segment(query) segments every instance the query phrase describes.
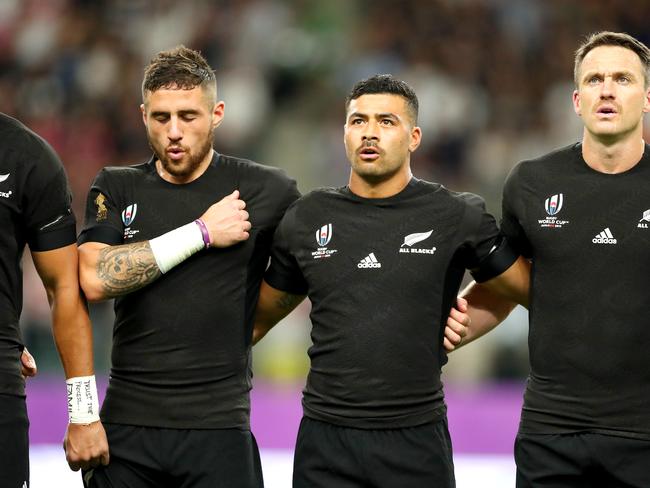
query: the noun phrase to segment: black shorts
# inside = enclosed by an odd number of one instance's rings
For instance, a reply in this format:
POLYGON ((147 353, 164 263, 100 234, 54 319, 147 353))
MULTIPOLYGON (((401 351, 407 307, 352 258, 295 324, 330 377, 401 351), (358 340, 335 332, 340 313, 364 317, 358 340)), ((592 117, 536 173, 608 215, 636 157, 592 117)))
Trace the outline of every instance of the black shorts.
POLYGON ((343 427, 303 417, 298 434, 294 463, 293 488, 351 488, 355 487, 418 488, 426 487, 447 488, 455 487, 451 442, 446 419, 433 423, 408 428, 368 430, 343 427))
POLYGON ((575 433, 573 434, 518 434, 515 445, 515 459, 517 466, 517 488, 650 488, 650 441, 590 433, 575 433))
POLYGON ((29 423, 27 415, 26 402, 24 397, 0 394, 0 477, 2 486, 22 488, 29 485, 29 450, 28 435, 29 423))
POLYGON ((115 424, 104 424, 109 444, 110 460, 109 465, 82 472, 85 488, 263 488, 263 483, 260 456, 254 436, 249 430, 230 429, 182 430, 134 426, 115 424))

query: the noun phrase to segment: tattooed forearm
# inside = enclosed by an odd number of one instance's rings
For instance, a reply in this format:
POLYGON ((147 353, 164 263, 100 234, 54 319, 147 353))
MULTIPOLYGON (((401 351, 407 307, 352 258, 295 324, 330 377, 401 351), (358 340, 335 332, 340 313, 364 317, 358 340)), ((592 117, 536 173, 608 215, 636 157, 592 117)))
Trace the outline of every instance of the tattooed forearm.
POLYGON ((145 241, 131 244, 107 247, 101 250, 97 264, 97 275, 101 281, 104 292, 108 297, 114 297, 126 294, 141 288, 157 279, 161 274, 150 247, 149 243, 145 241))
POLYGON ((257 307, 253 333, 253 344, 255 344, 267 334, 269 330, 290 313, 305 297, 304 295, 298 295, 281 292, 277 290, 270 291, 270 287, 264 283, 262 287, 259 301, 257 307))
POLYGON ((285 293, 276 300, 275 304, 278 308, 291 311, 304 299, 304 295, 297 295, 285 293))

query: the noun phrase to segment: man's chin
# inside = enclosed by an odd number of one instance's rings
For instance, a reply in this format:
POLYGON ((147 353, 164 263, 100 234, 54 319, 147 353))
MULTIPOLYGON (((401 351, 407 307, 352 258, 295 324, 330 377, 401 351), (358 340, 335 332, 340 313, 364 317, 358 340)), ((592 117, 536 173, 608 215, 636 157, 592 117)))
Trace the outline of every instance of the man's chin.
POLYGON ((175 161, 166 158, 159 160, 161 161, 163 170, 167 173, 175 177, 184 177, 192 173, 193 169, 190 164, 186 161, 183 160, 175 161))

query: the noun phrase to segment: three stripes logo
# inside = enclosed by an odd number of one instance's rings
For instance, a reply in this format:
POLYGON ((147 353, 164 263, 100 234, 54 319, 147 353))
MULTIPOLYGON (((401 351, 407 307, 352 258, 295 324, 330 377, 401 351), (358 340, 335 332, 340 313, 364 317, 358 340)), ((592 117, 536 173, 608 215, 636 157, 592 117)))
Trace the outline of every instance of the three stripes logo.
POLYGON ((364 258, 358 263, 357 267, 360 268, 381 268, 381 264, 377 259, 373 252, 369 254, 369 255, 364 258))
POLYGON ((609 228, 606 228, 598 234, 591 241, 596 244, 617 244, 617 239, 613 235, 609 228))

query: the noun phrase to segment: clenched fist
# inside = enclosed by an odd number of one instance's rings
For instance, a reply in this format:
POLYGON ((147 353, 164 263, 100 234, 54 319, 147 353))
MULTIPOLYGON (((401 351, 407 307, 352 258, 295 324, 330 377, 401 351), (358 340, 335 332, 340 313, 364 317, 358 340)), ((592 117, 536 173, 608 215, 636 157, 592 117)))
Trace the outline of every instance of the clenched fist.
POLYGON ((205 224, 208 230, 210 237, 210 245, 213 247, 227 247, 237 243, 248 239, 251 226, 248 213, 245 209, 246 203, 239 198, 239 189, 235 191, 210 207, 200 218, 205 224))

